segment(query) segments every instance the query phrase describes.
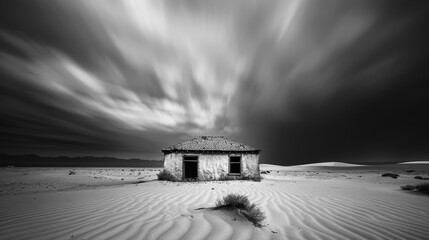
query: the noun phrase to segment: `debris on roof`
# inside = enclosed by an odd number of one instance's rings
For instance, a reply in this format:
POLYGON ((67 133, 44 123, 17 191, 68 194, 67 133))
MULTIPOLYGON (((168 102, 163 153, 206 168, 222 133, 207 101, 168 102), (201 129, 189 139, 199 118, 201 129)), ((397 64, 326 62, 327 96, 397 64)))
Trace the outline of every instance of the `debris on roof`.
POLYGON ((243 144, 239 142, 228 139, 223 136, 200 136, 184 142, 176 144, 172 146, 162 149, 163 152, 175 151, 179 150, 190 151, 259 151, 259 150, 243 144))

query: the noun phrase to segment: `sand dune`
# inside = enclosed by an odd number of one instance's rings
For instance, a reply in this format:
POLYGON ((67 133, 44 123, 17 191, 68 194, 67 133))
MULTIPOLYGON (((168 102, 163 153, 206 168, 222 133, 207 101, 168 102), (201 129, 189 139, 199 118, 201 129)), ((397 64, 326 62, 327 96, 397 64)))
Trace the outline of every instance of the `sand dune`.
POLYGON ((260 169, 263 170, 284 170, 292 168, 311 167, 356 167, 367 166, 365 165, 354 164, 339 162, 321 162, 319 163, 315 163, 298 165, 288 166, 282 166, 270 164, 260 164, 260 169))
POLYGON ((404 162, 398 164, 429 164, 429 161, 410 161, 408 162, 404 162))
POLYGON ((352 167, 359 166, 363 166, 365 165, 354 164, 339 162, 319 162, 321 163, 317 163, 307 164, 299 165, 297 166, 306 167, 314 166, 316 167, 321 166, 325 166, 342 167, 352 167))
POLYGON ((0 196, 0 239, 233 239, 422 239, 428 236, 429 210, 428 196, 400 191, 397 185, 363 182, 341 179, 318 180, 295 177, 283 177, 280 174, 276 176, 267 175, 262 182, 235 181, 221 182, 179 183, 153 181, 144 183, 73 191, 50 192, 0 196), (258 203, 266 215, 265 227, 257 228, 250 223, 241 219, 234 220, 233 216, 225 212, 207 209, 199 210, 194 209, 213 207, 216 200, 228 193, 239 193, 247 195, 252 202, 258 203))
POLYGON ((284 166, 269 164, 260 164, 260 170, 284 170, 288 168, 290 167, 288 166, 284 166))
POLYGON ((339 171, 337 172, 346 171, 390 171, 388 170, 404 171, 413 169, 417 171, 429 172, 429 165, 424 161, 417 161, 413 162, 407 162, 395 164, 366 165, 353 164, 338 162, 325 162, 300 165, 283 166, 268 164, 260 164, 260 169, 264 171, 268 170, 289 171, 295 170, 296 171, 309 171, 328 170, 339 171))

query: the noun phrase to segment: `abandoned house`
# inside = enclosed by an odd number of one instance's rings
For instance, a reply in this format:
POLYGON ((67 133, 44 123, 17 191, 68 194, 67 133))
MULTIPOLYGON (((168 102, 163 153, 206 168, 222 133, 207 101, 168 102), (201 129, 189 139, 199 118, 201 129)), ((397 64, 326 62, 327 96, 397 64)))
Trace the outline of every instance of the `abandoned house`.
POLYGON ((238 179, 247 178, 256 178, 260 176, 259 167, 259 155, 260 151, 251 147, 235 141, 230 140, 222 136, 202 136, 162 149, 164 156, 164 169, 172 173, 176 178, 184 180, 188 179, 205 180, 216 180, 228 178, 238 179))

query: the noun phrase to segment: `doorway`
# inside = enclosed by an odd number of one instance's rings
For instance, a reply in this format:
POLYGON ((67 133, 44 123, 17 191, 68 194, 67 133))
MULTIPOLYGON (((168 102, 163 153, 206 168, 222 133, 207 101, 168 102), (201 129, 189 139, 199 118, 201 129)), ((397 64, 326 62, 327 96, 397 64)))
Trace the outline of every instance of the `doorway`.
POLYGON ((198 156, 184 156, 183 159, 183 176, 184 180, 189 179, 195 179, 195 181, 198 177, 198 156))

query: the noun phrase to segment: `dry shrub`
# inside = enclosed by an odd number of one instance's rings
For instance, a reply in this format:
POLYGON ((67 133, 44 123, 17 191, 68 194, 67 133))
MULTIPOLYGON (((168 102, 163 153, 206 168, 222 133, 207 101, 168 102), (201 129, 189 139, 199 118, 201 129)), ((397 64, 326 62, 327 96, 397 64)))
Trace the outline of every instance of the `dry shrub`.
POLYGON ((223 200, 218 200, 216 203, 216 208, 220 208, 231 209, 231 210, 236 209, 246 209, 250 204, 249 200, 248 200, 247 196, 243 195, 236 194, 232 193, 234 194, 229 194, 222 199, 223 200))
POLYGON ((257 176, 250 179, 257 182, 261 182, 263 180, 263 176, 257 176))
POLYGON ((172 173, 167 170, 163 169, 165 170, 160 171, 157 176, 158 176, 158 180, 172 181, 175 182, 180 180, 176 178, 172 173))
POLYGON ((411 185, 405 185, 400 187, 402 188, 400 189, 405 190, 414 190, 415 188, 415 186, 411 185))
POLYGON ((248 208, 247 210, 241 210, 240 213, 246 218, 257 226, 261 226, 262 221, 265 220, 265 214, 258 208, 256 204, 251 204, 248 208))
POLYGON ((415 185, 415 189, 418 191, 423 192, 427 194, 429 194, 429 183, 423 183, 415 185))
POLYGON ((215 209, 219 209, 234 210, 258 227, 260 227, 262 222, 265 218, 265 214, 258 208, 256 204, 251 204, 246 195, 234 194, 229 194, 222 199, 217 201, 215 209))
POLYGON ((248 180, 258 182, 262 182, 260 181, 264 178, 261 176, 248 176, 246 175, 234 176, 223 175, 217 180, 222 181, 240 180, 248 180))
POLYGON ((422 192, 426 194, 429 194, 429 183, 420 183, 422 184, 413 185, 409 185, 401 186, 401 189, 404 190, 410 190, 408 191, 415 190, 419 192, 422 192))
POLYGON ((399 174, 389 173, 384 173, 380 176, 385 177, 391 177, 395 179, 397 179, 399 176, 399 174))
POLYGON ((234 180, 234 178, 227 175, 224 175, 220 176, 218 180, 221 181, 227 181, 234 180))

